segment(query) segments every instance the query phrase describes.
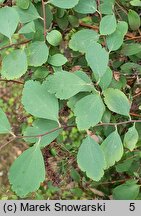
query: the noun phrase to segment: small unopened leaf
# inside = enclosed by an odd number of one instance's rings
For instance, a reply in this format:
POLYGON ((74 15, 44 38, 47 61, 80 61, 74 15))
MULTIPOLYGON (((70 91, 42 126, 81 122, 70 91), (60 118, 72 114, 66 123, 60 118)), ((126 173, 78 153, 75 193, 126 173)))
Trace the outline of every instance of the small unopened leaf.
POLYGON ((47 85, 43 83, 43 84, 38 83, 40 82, 35 82, 31 80, 32 81, 27 81, 24 86, 22 98, 22 104, 23 104, 26 111, 35 116, 41 118, 49 119, 51 120, 58 121, 58 112, 59 108, 58 105, 58 101, 56 97, 48 92, 47 85))
POLYGON ((9 180, 12 186, 13 191, 15 191, 17 195, 21 197, 25 197, 28 193, 35 191, 39 188, 41 181, 42 183, 45 179, 45 169, 44 160, 38 143, 35 143, 37 144, 27 150, 23 153, 15 160, 10 169, 9 174, 9 180))
POLYGON ((17 49, 19 50, 13 50, 12 52, 5 56, 2 62, 2 68, 1 73, 3 77, 9 80, 12 79, 17 79, 21 77, 22 75, 26 73, 28 65, 27 64, 27 58, 25 52, 23 50, 17 49))
POLYGON ((61 8, 68 9, 72 8, 76 5, 78 4, 79 0, 70 0, 72 1, 68 0, 49 0, 49 3, 53 4, 53 5, 61 8))
POLYGON ((0 33, 4 35, 10 39, 11 39, 12 36, 16 30, 17 27, 19 22, 19 18, 18 14, 14 8, 12 7, 4 7, 0 8, 0 33))
POLYGON ((100 23, 100 34, 103 35, 108 35, 113 33, 116 29, 117 25, 115 15, 107 15, 103 17, 100 23))
POLYGON ((79 130, 85 130, 89 129, 89 128, 94 126, 100 122, 104 113, 105 109, 105 107, 101 98, 99 94, 97 93, 89 95, 85 97, 84 97, 78 101, 75 105, 74 113, 76 117, 77 127, 78 125, 79 130))
POLYGON ((62 34, 58 31, 56 30, 52 30, 52 31, 48 33, 46 38, 47 38, 48 43, 49 43, 53 46, 57 46, 61 43, 62 39, 62 34))
POLYGON ((109 55, 107 51, 103 48, 102 47, 101 45, 95 42, 96 43, 94 43, 89 47, 88 48, 86 52, 86 59, 94 74, 98 81, 102 76, 103 76, 107 69, 109 59, 109 55))
POLYGON ((0 107, 0 134, 4 134, 12 132, 11 131, 11 127, 8 119, 6 115, 0 107))
POLYGON ((79 0, 79 2, 74 8, 75 11, 79 13, 86 14, 95 13, 97 9, 97 4, 95 0, 79 0))
POLYGON ((123 145, 120 137, 117 131, 115 131, 109 135, 103 142, 101 146, 103 150, 105 157, 107 166, 105 167, 108 168, 114 165, 116 161, 117 163, 121 158, 123 154, 123 145))
MULTIPOLYGON (((33 125, 26 128, 26 130, 24 132, 24 136, 37 136, 37 135, 46 133, 52 131, 54 129, 58 128, 59 126, 57 122, 49 120, 43 119, 36 119, 33 123, 33 125)), ((42 148, 49 144, 58 136, 61 131, 61 129, 59 130, 54 131, 56 132, 52 132, 46 135, 41 137, 40 143, 40 147, 42 148)), ((33 137, 31 138, 24 138, 25 141, 30 143, 34 143, 38 141, 39 138, 33 137)))
POLYGON ((114 112, 122 115, 129 116, 130 106, 129 100, 128 99, 125 94, 121 91, 117 89, 109 88, 104 91, 104 98, 105 96, 104 100, 107 106, 110 110, 114 112))
POLYGON ((62 66, 63 65, 67 62, 67 58, 61 54, 56 54, 52 56, 49 56, 48 63, 56 67, 62 66))
POLYGON ((89 135, 86 139, 84 139, 79 149, 77 157, 77 162, 79 167, 82 171, 86 172, 87 176, 95 181, 99 181, 102 177, 104 174, 104 170, 106 166, 106 164, 104 154, 99 144, 94 141, 89 135))
POLYGON ((44 42, 40 41, 36 41, 32 43, 31 43, 26 50, 28 60, 28 64, 29 66, 33 66, 35 67, 43 65, 47 60, 48 58, 49 50, 47 46, 44 42))
POLYGON ((99 34, 93 30, 88 29, 84 29, 79 31, 74 34, 73 35, 69 43, 69 47, 75 51, 79 51, 80 52, 85 53, 89 45, 90 46, 99 39, 99 34))
POLYGON ((65 71, 61 71, 63 72, 57 72, 49 77, 48 78, 46 84, 47 87, 49 92, 54 94, 55 92, 56 97, 62 99, 67 99, 73 96, 79 92, 84 91, 90 91, 92 86, 91 87, 91 82, 89 83, 85 82, 84 80, 80 78, 76 75, 72 73, 65 71))
POLYGON ((131 182, 131 184, 128 180, 127 182, 114 188, 113 193, 113 198, 116 200, 135 200, 137 197, 139 193, 140 186, 135 183, 136 182, 131 182))
POLYGON ((129 128, 129 130, 127 132, 124 137, 124 141, 123 142, 125 147, 129 149, 131 151, 133 151, 136 146, 137 142, 138 142, 139 136, 137 131, 135 127, 135 124, 133 127, 129 128))
POLYGON ((128 19, 129 25, 132 30, 136 30, 139 29, 139 28, 141 24, 140 18, 139 14, 135 11, 133 10, 129 10, 128 15, 128 19))

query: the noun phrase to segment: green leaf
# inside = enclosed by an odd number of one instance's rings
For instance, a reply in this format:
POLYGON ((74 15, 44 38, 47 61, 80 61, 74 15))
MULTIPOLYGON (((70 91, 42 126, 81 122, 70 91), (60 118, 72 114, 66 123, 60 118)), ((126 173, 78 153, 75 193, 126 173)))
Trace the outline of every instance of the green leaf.
POLYGON ((124 160, 123 163, 117 164, 116 167, 116 171, 119 172, 127 172, 130 168, 132 164, 134 159, 132 158, 130 159, 124 160))
POLYGON ((9 180, 12 185, 12 190, 15 191, 17 195, 21 197, 25 197, 28 193, 35 191, 39 188, 41 181, 42 183, 45 179, 45 169, 44 160, 42 154, 40 150, 39 143, 35 143, 37 144, 27 150, 23 153, 15 160, 10 169, 9 176, 9 180))
POLYGON ((79 129, 80 130, 85 130, 89 129, 89 128, 94 126, 100 122, 104 113, 105 109, 105 107, 101 98, 99 94, 97 93, 95 93, 87 96, 81 99, 77 102, 75 106, 74 113, 76 117, 76 120, 77 126, 79 129))
POLYGON ((104 91, 104 98, 105 96, 104 100, 107 106, 110 110, 114 112, 122 115, 129 116, 130 106, 129 100, 128 99, 124 93, 117 89, 109 88, 104 91))
POLYGON ((86 74, 87 73, 80 70, 79 71, 75 71, 74 74, 76 75, 87 83, 92 83, 92 81, 90 77, 86 74))
POLYGON ((90 46, 96 41, 99 39, 99 34, 93 30, 85 29, 79 31, 74 34, 73 35, 69 43, 69 46, 72 50, 77 51, 84 53, 85 53, 88 47, 89 46, 90 46))
POLYGON ((55 74, 48 77, 46 84, 49 92, 55 94, 57 98, 62 99, 67 99, 73 96, 79 92, 84 91, 90 91, 91 89, 91 83, 88 83, 84 81, 84 80, 80 78, 76 75, 72 73, 65 71, 61 71, 63 72, 56 72, 55 74))
POLYGON ((108 1, 109 2, 105 1, 99 5, 99 9, 102 14, 113 14, 113 6, 114 4, 112 0, 112 2, 108 1))
POLYGON ((107 166, 105 167, 108 168, 114 165, 116 161, 117 163, 121 158, 123 154, 123 145, 120 137, 117 131, 117 130, 112 133, 105 139, 101 145, 101 147, 104 153, 106 161, 107 166))
POLYGON ((9 133, 11 132, 11 128, 10 124, 6 115, 0 107, 0 134, 4 134, 9 133))
POLYGON ((94 74, 96 79, 98 79, 98 80, 103 76, 107 69, 109 59, 109 55, 107 51, 103 48, 102 47, 101 45, 95 42, 96 43, 91 44, 90 48, 89 46, 86 52, 86 59, 94 74))
POLYGON ((30 2, 30 4, 28 8, 28 9, 25 10, 20 8, 16 6, 15 7, 15 8, 19 15, 20 22, 23 23, 27 23, 37 19, 41 17, 40 16, 37 11, 37 10, 34 5, 30 2))
POLYGON ((135 200, 137 197, 139 193, 140 186, 138 185, 134 182, 130 183, 128 180, 127 182, 114 188, 113 193, 113 198, 116 200, 135 200))
POLYGON ((135 127, 135 124, 134 126, 129 128, 128 132, 125 134, 123 143, 125 144, 123 145, 131 151, 133 151, 136 147, 137 141, 138 143, 139 136, 137 131, 135 127))
POLYGON ((56 0, 50 0, 47 2, 53 4, 53 5, 58 7, 61 8, 68 9, 72 8, 76 5, 78 4, 79 0, 70 0, 72 1, 64 0, 58 0, 60 1, 56 0))
POLYGON ((48 76, 49 72, 46 67, 38 67, 34 72, 32 76, 32 78, 33 80, 44 79, 48 76))
POLYGON ((55 30, 52 30, 52 31, 48 33, 46 38, 47 38, 48 43, 52 45, 53 46, 57 46, 61 43, 62 39, 62 35, 59 31, 55 30))
POLYGON ((54 56, 49 56, 48 63, 54 66, 58 67, 63 65, 67 62, 67 58, 63 55, 58 53, 59 54, 52 55, 54 56))
POLYGON ((120 67, 121 69, 121 73, 126 73, 124 74, 128 73, 126 74, 132 74, 134 70, 135 72, 136 70, 136 72, 141 74, 141 65, 131 62, 128 62, 124 64, 120 67))
POLYGON ((72 27, 78 27, 79 25, 79 20, 76 16, 70 15, 68 16, 68 20, 72 27))
POLYGON ((45 83, 41 84, 38 82, 31 81, 27 81, 24 86, 22 98, 22 103, 27 112, 37 117, 42 118, 53 120, 58 122, 58 109, 59 111, 58 101, 55 96, 49 93, 47 87, 47 86, 45 83))
POLYGON ((135 55, 139 53, 140 51, 141 53, 141 44, 139 43, 132 43, 128 44, 124 44, 124 45, 121 51, 122 55, 129 56, 135 55))
MULTIPOLYGON (((51 120, 41 119, 37 119, 33 122, 32 126, 27 127, 25 131, 24 132, 24 136, 35 136, 37 135, 46 133, 52 131, 54 129, 59 128, 59 126, 57 122, 51 120)), ((48 145, 54 140, 56 139, 56 138, 62 130, 63 129, 60 129, 48 134, 42 137, 41 136, 40 144, 40 148, 43 148, 48 145)), ((25 141, 29 143, 35 143, 37 142, 39 138, 34 138, 35 137, 31 138, 24 138, 25 141)))
POLYGON ((102 177, 104 174, 104 170, 106 166, 106 164, 104 154, 102 150, 101 149, 100 145, 93 140, 90 136, 87 136, 87 138, 83 140, 83 141, 79 149, 77 156, 77 162, 79 167, 82 171, 86 172, 87 176, 95 181, 99 181, 102 177))
POLYGON ((122 21, 121 21, 117 24, 117 28, 115 32, 110 35, 107 36, 106 41, 108 48, 110 52, 113 51, 118 50, 121 46, 123 43, 124 37, 128 30, 128 26, 126 22, 122 21))
POLYGON ((1 8, 0 9, 0 33, 4 35, 10 39, 11 39, 12 36, 16 30, 19 22, 19 18, 17 13, 15 9, 12 7, 3 7, 1 8))
POLYGON ((139 29, 140 25, 141 25, 140 18, 139 14, 133 10, 130 9, 128 13, 128 19, 129 25, 132 30, 136 30, 139 29))
POLYGON ((30 4, 30 0, 16 0, 16 5, 22 9, 28 9, 28 8, 30 4))
POLYGON ((100 22, 100 34, 103 35, 108 35, 113 33, 116 29, 117 25, 115 16, 114 14, 112 15, 108 15, 104 16, 100 22))
POLYGON ((141 1, 139 0, 132 0, 131 2, 130 0, 130 4, 133 6, 137 6, 137 7, 141 6, 141 1))
POLYGON ((102 76, 100 80, 99 85, 102 89, 103 90, 107 89, 110 84, 112 80, 113 76, 112 70, 108 67, 106 71, 103 76, 102 76))
POLYGON ((81 179, 80 175, 79 174, 76 170, 77 169, 72 168, 70 173, 71 177, 74 181, 79 183, 81 179))
POLYGON ((34 32, 35 33, 36 32, 35 27, 35 25, 33 21, 32 22, 28 22, 30 23, 24 25, 18 32, 20 34, 24 34, 34 32))
POLYGON ((68 100, 67 105, 70 109, 71 107, 71 110, 74 110, 75 106, 75 105, 79 100, 88 95, 89 95, 89 92, 81 92, 77 94, 72 97, 68 100))
POLYGON ((74 10, 79 13, 85 14, 89 14, 94 13, 97 11, 97 5, 95 0, 86 0, 88 1, 84 0, 79 0, 78 4, 74 7, 74 10))
POLYGON ((2 68, 1 73, 3 77, 9 80, 12 79, 17 79, 21 77, 22 75, 26 73, 28 65, 27 64, 27 58, 25 52, 23 50, 17 49, 19 50, 13 50, 12 52, 5 56, 2 62, 2 68))
POLYGON ((28 65, 31 66, 37 67, 42 65, 46 62, 48 58, 49 50, 46 44, 42 41, 36 41, 32 43, 31 43, 26 50, 28 61, 28 65))

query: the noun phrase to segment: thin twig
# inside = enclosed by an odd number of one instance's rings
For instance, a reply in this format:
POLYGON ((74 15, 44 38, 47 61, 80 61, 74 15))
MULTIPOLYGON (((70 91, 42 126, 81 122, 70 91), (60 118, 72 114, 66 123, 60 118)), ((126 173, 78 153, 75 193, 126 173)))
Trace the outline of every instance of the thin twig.
POLYGON ((42 0, 42 6, 43 16, 44 30, 44 41, 46 42, 47 31, 46 26, 46 15, 45 4, 44 0, 42 0))
POLYGON ((8 48, 15 46, 18 46, 26 44, 32 41, 30 40, 32 39, 24 41, 17 43, 15 43, 1 47, 0 50, 0 51, 5 49, 8 48))
POLYGON ((133 116, 141 118, 141 115, 139 114, 134 113, 130 113, 131 116, 133 116))
MULTIPOLYGON (((70 125, 68 126, 61 126, 57 128, 54 128, 53 130, 46 132, 42 134, 28 136, 14 135, 14 138, 13 138, 5 144, 4 145, 0 147, 0 150, 4 147, 6 146, 14 140, 18 139, 31 138, 40 138, 56 131, 61 130, 59 129, 64 129, 64 130, 69 128, 76 127, 76 125, 70 125)), ((96 125, 95 126, 95 127, 100 126, 116 126, 125 124, 134 123, 141 123, 141 120, 130 120, 128 121, 121 122, 115 123, 100 123, 96 125)))
POLYGON ((80 27, 81 26, 95 30, 99 30, 99 27, 97 26, 87 24, 81 21, 79 23, 80 27))
POLYGON ((140 91, 135 95, 132 97, 135 98, 141 95, 141 91, 140 91))
POLYGON ((122 122, 114 123, 100 123, 95 126, 95 127, 98 126, 116 126, 125 124, 136 123, 141 123, 141 120, 131 120, 122 122))
POLYGON ((118 7, 127 15, 129 13, 123 8, 125 7, 122 7, 117 1, 115 2, 118 7))
POLYGON ((24 82, 16 80, 10 80, 0 79, 0 82, 12 82, 18 84, 22 84, 23 86, 24 82))
POLYGON ((9 141, 4 144, 5 145, 0 146, 0 151, 5 147, 12 142, 18 138, 16 137, 12 137, 9 141))

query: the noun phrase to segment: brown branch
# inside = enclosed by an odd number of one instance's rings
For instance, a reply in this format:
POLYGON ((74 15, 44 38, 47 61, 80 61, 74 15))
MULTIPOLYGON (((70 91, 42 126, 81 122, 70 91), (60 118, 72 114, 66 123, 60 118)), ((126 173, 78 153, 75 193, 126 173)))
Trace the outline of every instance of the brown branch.
POLYGON ((139 114, 134 113, 130 113, 131 116, 133 116, 141 118, 141 115, 139 114))
POLYGON ((99 27, 97 26, 87 24, 81 21, 79 23, 80 27, 81 26, 95 30, 99 30, 99 27))
POLYGON ((12 137, 9 141, 4 144, 5 145, 0 146, 0 151, 5 147, 12 142, 18 138, 16 137, 12 137))
POLYGON ((42 0, 42 6, 43 16, 44 30, 44 41, 46 42, 47 31, 46 26, 46 15, 45 4, 44 0, 42 0))
POLYGON ((141 120, 131 120, 122 122, 114 123, 100 123, 95 126, 95 127, 100 126, 116 126, 125 124, 136 123, 141 123, 141 120))
POLYGON ((18 84, 22 84, 23 86, 24 82, 16 80, 10 80, 0 79, 0 82, 12 82, 18 84))
POLYGON ((0 51, 5 49, 8 48, 15 46, 18 46, 26 44, 32 41, 30 40, 32 39, 24 41, 17 43, 15 43, 1 47, 0 50, 0 51))
POLYGON ((141 91, 140 91, 135 95, 132 97, 135 98, 141 95, 141 91))
MULTIPOLYGON (((70 125, 68 126, 61 126, 53 129, 53 130, 46 132, 42 134, 27 136, 14 135, 14 137, 9 141, 7 143, 0 147, 0 150, 6 146, 13 141, 17 139, 32 138, 40 138, 56 131, 61 129, 65 129, 64 130, 69 128, 76 127, 76 125, 70 125)), ((141 123, 141 120, 128 120, 130 121, 126 121, 117 123, 100 123, 94 126, 94 127, 101 126, 116 126, 125 124, 134 123, 141 123)))

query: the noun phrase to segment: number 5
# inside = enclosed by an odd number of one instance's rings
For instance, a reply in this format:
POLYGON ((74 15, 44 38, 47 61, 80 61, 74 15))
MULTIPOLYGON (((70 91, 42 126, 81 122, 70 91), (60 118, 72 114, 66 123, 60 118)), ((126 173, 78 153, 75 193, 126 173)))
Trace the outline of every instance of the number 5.
POLYGON ((129 209, 130 211, 134 211, 135 209, 135 203, 130 203, 129 209))

